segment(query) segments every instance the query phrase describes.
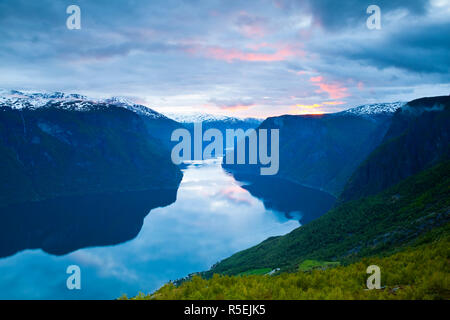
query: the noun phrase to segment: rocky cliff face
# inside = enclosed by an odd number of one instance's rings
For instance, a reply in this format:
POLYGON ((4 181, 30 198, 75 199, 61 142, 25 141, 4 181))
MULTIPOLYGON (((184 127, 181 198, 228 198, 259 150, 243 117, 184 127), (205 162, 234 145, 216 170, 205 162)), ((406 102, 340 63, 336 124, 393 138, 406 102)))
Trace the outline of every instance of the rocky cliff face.
POLYGON ((353 174, 340 198, 340 201, 348 201, 376 193, 424 169, 433 165, 442 159, 450 156, 450 96, 435 97, 418 99, 410 102, 396 112, 391 125, 379 147, 371 153, 367 159, 363 162, 353 174))
MULTIPOLYGON (((279 153, 280 163, 278 176, 310 187, 326 191, 334 195, 339 195, 349 177, 363 159, 380 143, 388 128, 393 114, 393 108, 382 108, 377 105, 377 112, 363 112, 367 109, 373 111, 373 108, 367 107, 334 114, 294 116, 290 115, 268 118, 260 125, 259 129, 280 129, 280 142, 279 153)), ((232 171, 259 174, 259 167, 255 165, 224 165, 224 167, 232 171)))

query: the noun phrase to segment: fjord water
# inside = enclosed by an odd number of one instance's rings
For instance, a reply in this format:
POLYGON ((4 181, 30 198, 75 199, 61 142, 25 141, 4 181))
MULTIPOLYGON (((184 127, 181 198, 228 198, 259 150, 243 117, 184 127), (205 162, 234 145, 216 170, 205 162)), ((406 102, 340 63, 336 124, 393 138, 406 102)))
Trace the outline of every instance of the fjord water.
POLYGON ((178 190, 156 190, 145 192, 68 198, 7 208, 1 215, 0 238, 0 299, 113 299, 125 294, 132 296, 140 291, 151 292, 170 280, 175 280, 197 271, 207 270, 216 262, 238 251, 254 245, 269 237, 287 233, 300 225, 299 220, 303 218, 307 221, 327 211, 333 204, 334 198, 326 193, 279 180, 249 179, 238 181, 222 169, 219 159, 190 163, 183 171, 183 179, 178 190), (70 265, 78 265, 81 269, 81 290, 68 290, 66 286, 66 268, 70 265), (271 190, 290 190, 290 192, 268 192, 271 190))

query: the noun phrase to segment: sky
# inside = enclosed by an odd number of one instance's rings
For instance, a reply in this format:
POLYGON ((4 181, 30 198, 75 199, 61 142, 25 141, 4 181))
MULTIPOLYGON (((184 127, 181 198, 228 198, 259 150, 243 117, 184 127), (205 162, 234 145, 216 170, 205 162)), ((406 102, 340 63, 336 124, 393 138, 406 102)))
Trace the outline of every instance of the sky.
POLYGON ((200 112, 233 116, 262 118, 284 114, 312 114, 334 112, 369 103, 408 101, 420 97, 450 94, 450 0, 238 0, 121 0, 0 0, 0 88, 22 90, 80 93, 95 98, 114 96, 123 96, 161 112, 180 113, 200 112), (81 29, 68 30, 66 22, 70 15, 65 12, 69 5, 79 5, 81 12, 81 29), (370 4, 380 6, 381 29, 368 29, 366 21, 372 15, 366 12, 370 4))

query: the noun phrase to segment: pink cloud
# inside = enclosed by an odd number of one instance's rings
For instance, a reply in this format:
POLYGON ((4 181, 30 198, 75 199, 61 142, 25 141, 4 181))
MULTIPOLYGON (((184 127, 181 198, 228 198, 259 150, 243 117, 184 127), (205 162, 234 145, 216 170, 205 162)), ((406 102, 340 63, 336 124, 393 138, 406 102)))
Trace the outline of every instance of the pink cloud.
POLYGON ((328 93, 331 99, 340 99, 342 98, 350 96, 347 92, 348 89, 344 87, 340 87, 340 85, 338 84, 330 84, 320 83, 319 86, 320 89, 315 92, 321 93, 319 92, 324 92, 328 93))
POLYGON ((202 45, 185 41, 182 51, 191 55, 203 56, 207 58, 225 61, 229 63, 237 61, 262 62, 268 62, 285 61, 294 57, 306 57, 307 53, 301 49, 301 45, 295 45, 272 43, 267 43, 267 42, 247 44, 244 49, 234 48, 228 48, 220 46, 202 45))
POLYGON ((235 49, 230 49, 218 47, 209 47, 204 50, 204 54, 208 57, 214 59, 226 61, 230 63, 237 60, 243 61, 256 62, 266 62, 283 61, 288 59, 298 54, 299 53, 289 48, 285 48, 279 49, 272 53, 254 52, 246 52, 241 50, 235 49))
POLYGON ((312 82, 320 82, 324 79, 323 78, 322 76, 319 76, 315 77, 311 77, 310 80, 312 82))
POLYGON ((221 109, 225 109, 231 111, 247 110, 248 109, 252 106, 254 105, 228 105, 230 106, 222 107, 221 108, 221 109))
POLYGON ((317 92, 315 93, 322 93, 324 92, 328 94, 331 99, 339 99, 350 96, 349 95, 348 90, 348 88, 342 86, 338 83, 328 83, 324 82, 324 78, 322 76, 319 76, 315 77, 311 77, 310 80, 313 84, 319 87, 319 89, 315 91, 317 92))

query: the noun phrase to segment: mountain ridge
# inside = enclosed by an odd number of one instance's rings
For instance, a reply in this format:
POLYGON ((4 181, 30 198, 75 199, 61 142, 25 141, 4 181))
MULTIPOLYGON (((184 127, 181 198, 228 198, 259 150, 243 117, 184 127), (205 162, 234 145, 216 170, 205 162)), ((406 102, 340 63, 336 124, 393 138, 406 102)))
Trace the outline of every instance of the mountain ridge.
MULTIPOLYGON (((275 117, 270 117, 263 121, 257 129, 279 129, 279 150, 280 168, 277 176, 303 185, 327 192, 335 196, 339 196, 343 189, 348 179, 361 161, 381 142, 389 126, 393 114, 392 110, 400 108, 401 103, 377 104, 377 112, 365 113, 360 112, 368 110, 368 106, 353 108, 342 112, 318 115, 286 115, 275 117)), ((226 170, 237 173, 258 174, 259 165, 229 165, 224 163, 223 166, 226 170)))
POLYGON ((376 193, 396 183, 409 176, 435 164, 443 158, 450 157, 450 148, 448 143, 450 139, 450 96, 441 96, 416 99, 406 104, 394 114, 391 125, 381 143, 364 162, 359 165, 348 181, 340 197, 340 201, 347 201, 376 193))
POLYGON ((328 261, 354 261, 363 257, 390 252, 408 243, 427 231, 446 224, 450 221, 450 156, 450 96, 443 96, 416 99, 397 109, 380 145, 372 151, 356 170, 348 182, 354 188, 345 187, 344 196, 348 191, 352 197, 346 198, 326 214, 311 222, 296 229, 287 235, 270 238, 251 248, 237 253, 213 266, 205 275, 210 277, 213 273, 236 274, 253 269, 282 267, 285 271, 294 270, 302 260, 309 259, 328 261), (374 175, 388 181, 380 185, 376 179, 370 179, 374 175), (416 166, 409 166, 407 161, 418 162, 416 166), (368 176, 358 175, 362 169, 368 176), (369 170, 364 170, 370 164, 369 170))
POLYGON ((28 97, 24 100, 0 101, 0 154, 3 160, 0 169, 0 205, 30 201, 38 201, 63 196, 97 193, 148 190, 154 188, 177 188, 182 176, 180 169, 173 164, 170 157, 170 140, 167 136, 179 124, 165 117, 149 117, 116 104, 98 103, 71 97, 63 102, 60 94, 48 97, 35 97, 40 101, 33 105, 28 97), (11 106, 8 101, 16 105, 11 106))
POLYGON ((136 103, 124 97, 112 97, 104 99, 95 99, 82 95, 73 93, 69 94, 60 92, 43 93, 33 92, 24 92, 16 90, 0 90, 0 106, 7 106, 13 109, 35 109, 49 107, 57 107, 64 109, 78 111, 87 111, 94 106, 98 108, 102 107, 107 108, 111 106, 119 106, 139 114, 142 115, 155 118, 167 118, 166 116, 148 107, 136 103))

